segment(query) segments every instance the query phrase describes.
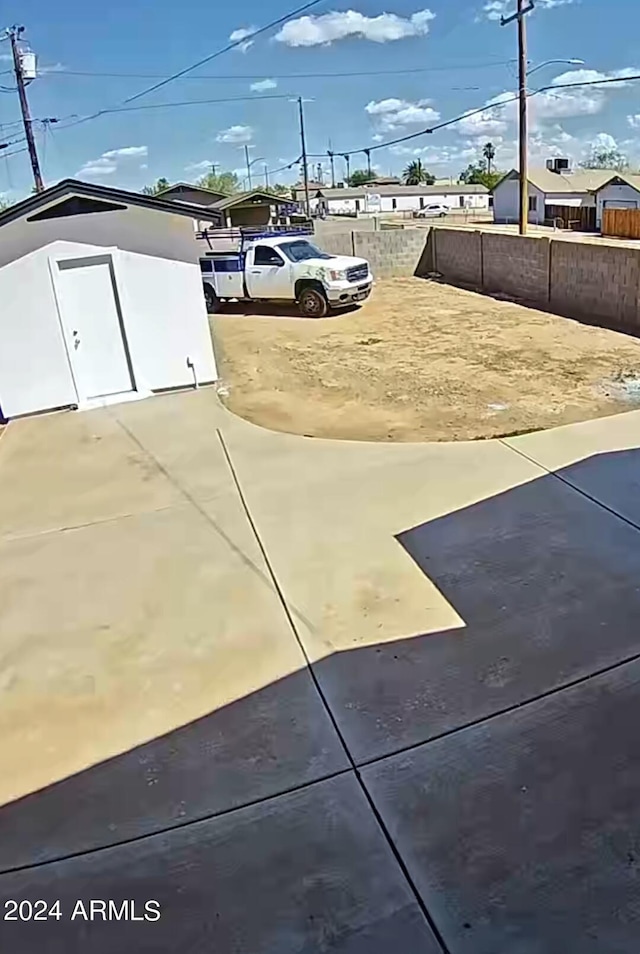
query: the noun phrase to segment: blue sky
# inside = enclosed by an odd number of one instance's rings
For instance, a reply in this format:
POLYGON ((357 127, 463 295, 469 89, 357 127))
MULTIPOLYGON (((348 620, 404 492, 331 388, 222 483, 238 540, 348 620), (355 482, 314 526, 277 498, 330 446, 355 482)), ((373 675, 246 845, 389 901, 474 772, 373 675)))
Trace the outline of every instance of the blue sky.
MULTIPOLYGON (((285 26, 260 37, 246 50, 232 50, 191 74, 136 102, 145 106, 185 100, 280 95, 284 98, 109 114, 67 129, 56 127, 38 139, 47 183, 69 175, 134 189, 163 175, 171 180, 194 179, 210 161, 225 169, 242 170, 245 140, 250 143, 252 157, 263 157, 272 170, 299 155, 296 106, 288 97, 304 96, 309 153, 325 153, 330 141, 335 150, 350 150, 395 138, 510 94, 515 86, 516 25, 499 27, 499 9, 515 9, 515 0, 355 0, 351 3, 328 0, 285 26), (341 73, 367 71, 376 75, 314 78, 286 77, 292 73, 341 73), (268 80, 262 92, 250 90, 251 84, 268 80), (429 72, 391 73, 409 69, 425 69, 429 72)), ((28 89, 33 117, 85 115, 116 105, 153 82, 145 77, 85 75, 111 73, 167 75, 222 47, 236 30, 260 26, 293 8, 296 0, 243 0, 236 4, 184 0, 178 5, 168 0, 112 0, 106 7, 73 0, 45 4, 40 0, 14 0, 4 5, 4 20, 19 19, 44 71, 28 89)), ((551 59, 582 59, 585 65, 548 65, 531 78, 532 88, 563 77, 568 81, 640 72, 640 4, 635 0, 540 0, 528 18, 529 57, 533 65, 551 59)), ((532 99, 532 162, 553 154, 584 158, 594 141, 617 146, 640 167, 640 81, 617 86, 555 91, 532 99)), ((498 166, 508 168, 515 159, 515 109, 510 103, 439 133, 371 154, 381 172, 399 172, 409 159, 419 156, 436 175, 457 175, 490 138, 498 146, 498 166)), ((27 154, 0 161, 0 191, 17 198, 31 186, 27 154)), ((17 96, 1 91, 0 122, 10 125, 19 118, 17 96)), ((272 177, 281 181, 294 181, 296 169, 272 177)), ((12 138, 20 127, 5 125, 3 136, 12 138)), ((351 169, 365 165, 364 156, 353 156, 351 169)), ((264 165, 261 160, 254 165, 256 180, 264 165)), ((2 84, 11 86, 11 75, 3 75, 2 84)), ((0 55, 7 55, 7 43, 0 45, 0 55)))

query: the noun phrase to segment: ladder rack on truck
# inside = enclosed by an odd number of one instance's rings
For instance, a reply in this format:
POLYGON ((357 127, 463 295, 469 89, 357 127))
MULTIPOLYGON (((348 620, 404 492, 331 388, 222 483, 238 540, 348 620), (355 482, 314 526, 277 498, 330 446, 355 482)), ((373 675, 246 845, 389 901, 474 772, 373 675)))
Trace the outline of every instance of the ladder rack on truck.
POLYGON ((210 251, 204 254, 238 252, 243 252, 247 245, 260 239, 273 238, 296 237, 313 235, 313 226, 310 224, 295 226, 285 225, 242 227, 207 229, 196 233, 196 239, 206 241, 210 251))

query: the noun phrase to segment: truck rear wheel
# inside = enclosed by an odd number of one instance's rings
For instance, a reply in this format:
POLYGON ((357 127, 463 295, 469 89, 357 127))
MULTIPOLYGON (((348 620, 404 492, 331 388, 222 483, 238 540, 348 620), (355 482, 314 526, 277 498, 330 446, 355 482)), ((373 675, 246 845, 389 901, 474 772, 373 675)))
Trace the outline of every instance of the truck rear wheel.
POLYGON ((298 303, 301 314, 306 317, 315 318, 320 318, 325 316, 329 309, 328 303, 324 293, 314 288, 310 287, 304 289, 299 296, 298 303))
POLYGON ((209 313, 215 313, 221 310, 221 302, 211 285, 207 283, 203 283, 203 290, 208 314, 209 313))

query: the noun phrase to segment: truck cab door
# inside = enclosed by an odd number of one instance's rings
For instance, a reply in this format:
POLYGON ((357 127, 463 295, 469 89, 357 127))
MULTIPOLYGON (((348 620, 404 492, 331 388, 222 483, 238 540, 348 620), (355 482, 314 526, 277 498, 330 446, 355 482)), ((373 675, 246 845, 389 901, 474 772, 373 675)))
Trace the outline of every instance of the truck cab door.
POLYGON ((250 298, 261 299, 294 299, 294 294, 289 266, 282 254, 276 248, 266 245, 257 245, 248 251, 245 268, 246 284, 250 298))

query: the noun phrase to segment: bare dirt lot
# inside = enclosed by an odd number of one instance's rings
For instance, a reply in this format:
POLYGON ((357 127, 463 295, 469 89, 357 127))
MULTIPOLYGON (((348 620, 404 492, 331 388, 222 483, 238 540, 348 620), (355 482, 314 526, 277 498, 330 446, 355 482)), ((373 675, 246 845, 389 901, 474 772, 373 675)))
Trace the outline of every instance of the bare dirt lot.
POLYGON ((545 428, 628 410, 633 406, 620 383, 640 377, 640 339, 451 287, 414 278, 382 280, 362 308, 322 320, 299 319, 293 310, 260 308, 261 314, 248 314, 244 305, 227 306, 230 313, 213 316, 212 327, 221 369, 223 399, 232 411, 264 427, 318 437, 391 441, 432 441, 488 438, 545 428))

